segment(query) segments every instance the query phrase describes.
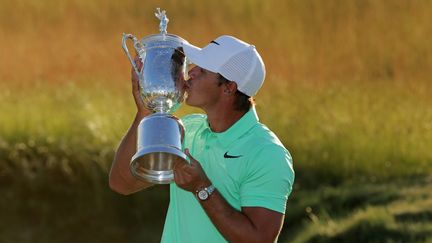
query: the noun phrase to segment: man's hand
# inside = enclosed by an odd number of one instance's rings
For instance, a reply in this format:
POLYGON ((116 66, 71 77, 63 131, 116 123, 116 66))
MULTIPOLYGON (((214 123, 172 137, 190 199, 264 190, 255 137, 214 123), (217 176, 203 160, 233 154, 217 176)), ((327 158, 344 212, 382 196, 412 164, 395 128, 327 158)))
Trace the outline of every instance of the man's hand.
MULTIPOLYGON (((135 103, 137 107, 138 114, 142 115, 140 116, 145 116, 150 114, 151 112, 145 108, 145 106, 140 94, 141 90, 140 92, 139 78, 134 69, 133 67, 131 70, 132 91, 135 103)), ((143 64, 138 55, 134 59, 136 65, 138 70, 140 70, 143 68, 143 64)))
POLYGON ((194 193, 198 190, 205 187, 212 185, 201 166, 201 164, 191 156, 188 149, 185 149, 185 154, 190 158, 190 164, 183 161, 176 161, 173 168, 174 174, 174 180, 177 185, 181 188, 188 191, 194 193))

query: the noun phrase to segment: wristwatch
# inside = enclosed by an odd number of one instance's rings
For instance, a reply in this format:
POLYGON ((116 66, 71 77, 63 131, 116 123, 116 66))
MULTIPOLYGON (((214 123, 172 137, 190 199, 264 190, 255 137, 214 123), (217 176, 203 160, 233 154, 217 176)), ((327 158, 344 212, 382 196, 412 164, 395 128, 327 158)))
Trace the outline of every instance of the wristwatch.
POLYGON ((208 199, 211 194, 215 191, 215 187, 212 185, 209 186, 204 188, 196 191, 196 195, 199 200, 204 201, 208 199))

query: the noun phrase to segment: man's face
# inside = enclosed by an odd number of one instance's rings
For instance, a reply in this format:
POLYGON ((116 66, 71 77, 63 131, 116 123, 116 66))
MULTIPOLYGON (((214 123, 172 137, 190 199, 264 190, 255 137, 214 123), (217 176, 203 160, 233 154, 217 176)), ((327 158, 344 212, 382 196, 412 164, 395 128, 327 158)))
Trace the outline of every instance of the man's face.
POLYGON ((219 85, 219 78, 218 74, 202 68, 198 66, 194 66, 188 71, 189 78, 186 82, 185 88, 186 96, 186 103, 189 105, 201 108, 205 110, 209 108, 214 104, 220 100, 221 96, 223 87, 219 85))

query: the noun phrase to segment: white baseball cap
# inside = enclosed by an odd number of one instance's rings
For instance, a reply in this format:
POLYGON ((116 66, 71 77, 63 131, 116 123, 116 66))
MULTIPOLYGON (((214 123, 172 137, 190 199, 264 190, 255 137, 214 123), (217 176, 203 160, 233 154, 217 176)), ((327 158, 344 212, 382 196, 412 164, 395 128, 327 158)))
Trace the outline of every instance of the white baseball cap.
POLYGON ((239 91, 249 96, 253 96, 258 92, 264 81, 266 72, 265 70, 265 66, 261 57, 253 45, 251 45, 232 36, 223 35, 212 41, 208 45, 203 48, 196 47, 188 43, 184 43, 183 47, 185 54, 190 61, 200 67, 216 73, 220 74, 227 79, 236 83, 239 91))

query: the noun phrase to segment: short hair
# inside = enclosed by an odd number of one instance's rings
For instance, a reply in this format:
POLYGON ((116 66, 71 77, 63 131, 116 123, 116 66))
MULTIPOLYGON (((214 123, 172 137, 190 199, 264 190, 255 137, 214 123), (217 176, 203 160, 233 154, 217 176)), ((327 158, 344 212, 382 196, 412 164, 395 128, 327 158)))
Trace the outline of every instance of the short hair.
MULTIPOLYGON (((235 98, 234 109, 238 111, 243 111, 247 112, 255 103, 254 98, 247 95, 243 93, 237 89, 235 93, 235 98)), ((220 86, 227 83, 232 82, 234 82, 227 79, 220 74, 218 74, 219 83, 217 84, 220 86)))

